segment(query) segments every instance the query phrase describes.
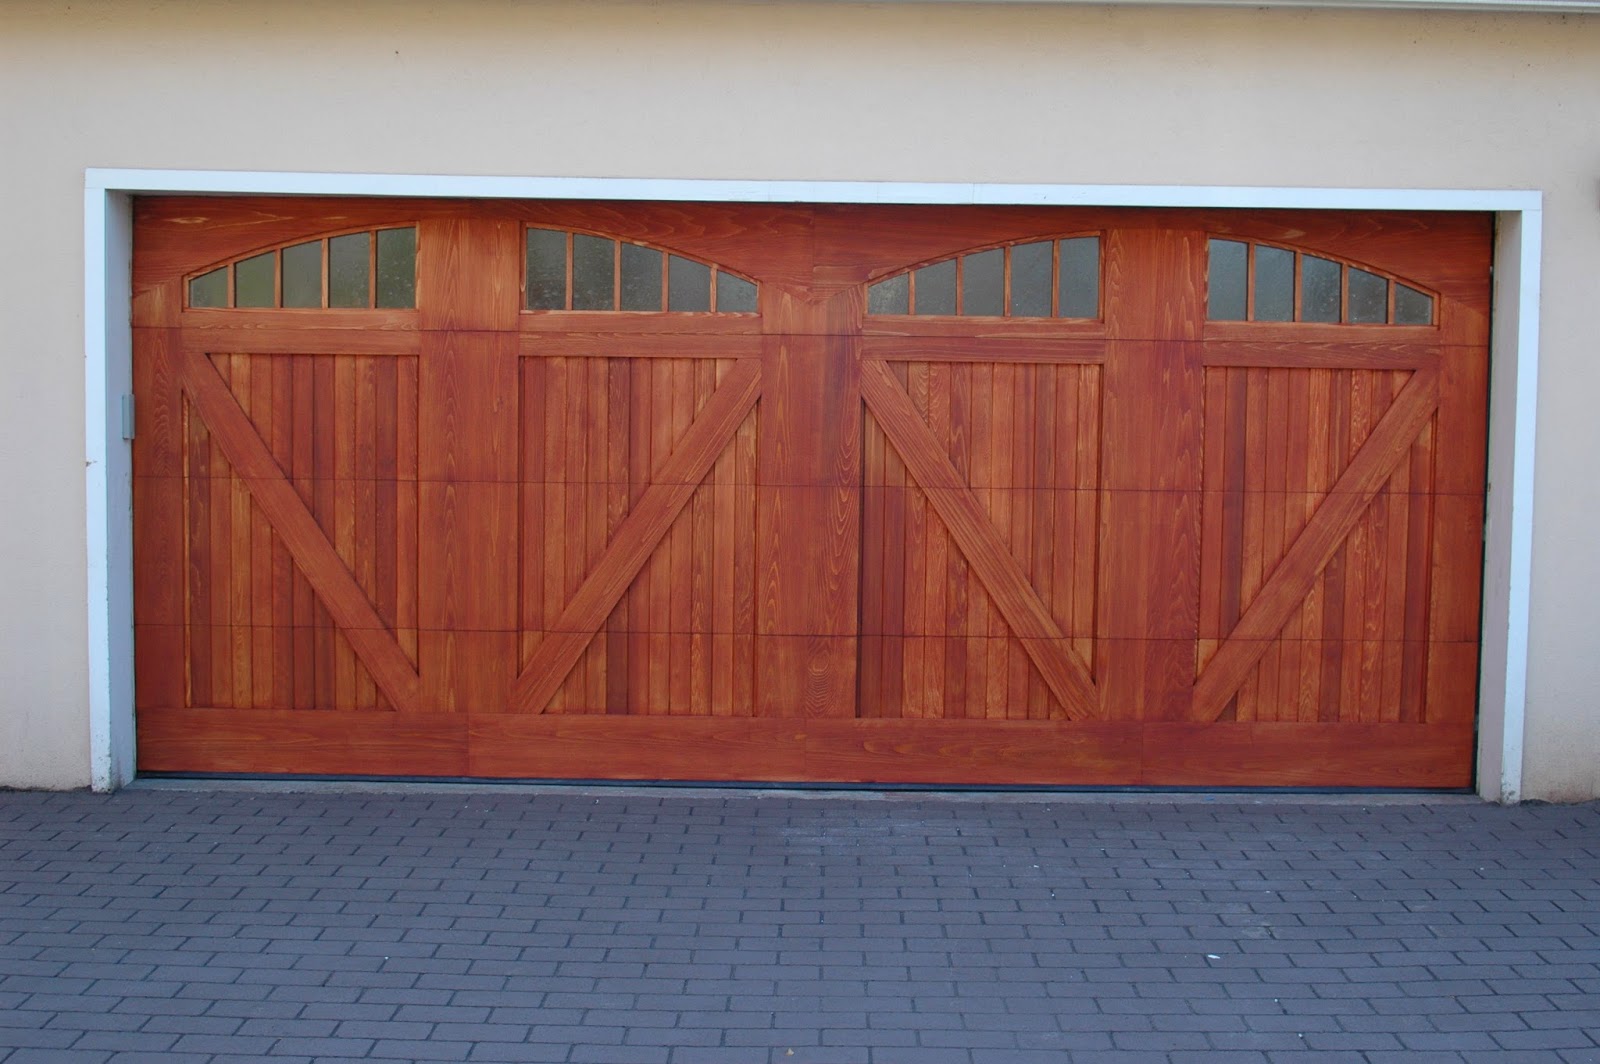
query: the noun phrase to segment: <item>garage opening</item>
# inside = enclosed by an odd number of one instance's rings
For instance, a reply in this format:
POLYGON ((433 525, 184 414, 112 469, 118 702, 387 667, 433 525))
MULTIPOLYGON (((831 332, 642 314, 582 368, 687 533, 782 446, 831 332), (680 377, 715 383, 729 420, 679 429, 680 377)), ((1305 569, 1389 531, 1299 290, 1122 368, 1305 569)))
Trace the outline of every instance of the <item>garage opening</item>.
POLYGON ((141 199, 135 217, 135 613, 138 756, 142 771, 974 784, 1466 786, 1471 780, 1479 625, 1491 224, 1482 214, 184 198, 141 199))

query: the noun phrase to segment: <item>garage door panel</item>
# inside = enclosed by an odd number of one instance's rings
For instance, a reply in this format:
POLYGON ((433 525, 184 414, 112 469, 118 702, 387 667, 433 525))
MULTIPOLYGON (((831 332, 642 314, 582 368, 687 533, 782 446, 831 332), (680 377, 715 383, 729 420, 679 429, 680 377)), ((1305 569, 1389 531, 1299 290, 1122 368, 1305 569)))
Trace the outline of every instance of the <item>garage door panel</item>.
MULTIPOLYGON (((524 637, 523 667, 510 700, 514 711, 541 712, 556 698, 563 709, 572 706, 690 711, 710 704, 709 681, 695 694, 692 648, 703 643, 719 616, 733 629, 754 614, 739 598, 753 596, 755 501, 754 486, 735 483, 742 466, 738 453, 754 446, 752 413, 760 387, 760 367, 752 361, 730 365, 719 384, 715 366, 704 366, 698 376, 704 399, 683 391, 682 417, 656 406, 649 439, 661 443, 648 464, 616 461, 615 471, 647 471, 649 479, 637 484, 562 480, 522 485, 524 524, 521 534, 524 569, 524 637), (641 671, 662 673, 667 681, 644 684, 631 681, 641 671), (614 636, 590 647, 593 635, 604 627, 614 636), (592 656, 575 680, 571 674, 586 653, 592 656), (638 488, 637 500, 622 508, 623 495, 638 488), (718 462, 733 451, 721 467, 723 482, 716 482, 718 462), (668 431, 656 431, 662 419, 668 419, 668 431), (526 628, 531 617, 543 631, 526 628)), ((560 441, 565 454, 632 454, 643 440, 632 417, 616 421, 630 433, 628 450, 597 446, 595 432, 560 441)), ((547 446, 539 452, 549 473, 589 476, 588 468, 558 457, 547 446)), ((695 365, 662 365, 662 374, 696 384, 695 365)), ((619 378, 585 366, 581 376, 597 386, 619 378)), ((590 409, 613 409, 604 396, 594 396, 590 409)))
MULTIPOLYGON (((293 651, 294 637, 273 635, 271 630, 318 626, 315 617, 308 617, 301 581, 308 583, 332 622, 313 646, 312 661, 324 664, 315 683, 319 705, 380 708, 385 702, 408 706, 417 693, 415 667, 374 605, 375 592, 391 619, 403 614, 399 579, 379 581, 379 573, 414 571, 416 559, 394 557, 399 540, 393 519, 378 521, 374 478, 313 478, 302 485, 322 519, 306 506, 238 401, 237 392, 271 376, 249 362, 267 356, 235 356, 209 360, 190 353, 184 382, 190 397, 188 451, 191 473, 185 480, 190 624, 209 628, 191 641, 209 648, 209 662, 190 677, 197 704, 287 708, 304 684, 293 677, 304 665, 287 666, 283 659, 293 651), (394 558, 394 566, 375 564, 380 552, 394 558)), ((334 442, 324 468, 369 473, 372 447, 359 448, 352 434, 346 434, 345 445, 334 442)))
MULTIPOLYGON (((1332 486, 1319 508, 1241 612, 1240 619, 1198 680, 1193 712, 1202 719, 1219 713, 1269 643, 1293 615, 1332 558, 1344 547, 1344 637, 1360 637, 1381 620, 1381 610, 1364 599, 1369 582, 1376 600, 1382 583, 1369 573, 1384 557, 1363 519, 1398 465, 1408 457, 1414 441, 1432 416, 1438 403, 1437 374, 1429 369, 1413 376, 1332 486)), ((1232 554, 1224 536, 1223 558, 1232 554)))

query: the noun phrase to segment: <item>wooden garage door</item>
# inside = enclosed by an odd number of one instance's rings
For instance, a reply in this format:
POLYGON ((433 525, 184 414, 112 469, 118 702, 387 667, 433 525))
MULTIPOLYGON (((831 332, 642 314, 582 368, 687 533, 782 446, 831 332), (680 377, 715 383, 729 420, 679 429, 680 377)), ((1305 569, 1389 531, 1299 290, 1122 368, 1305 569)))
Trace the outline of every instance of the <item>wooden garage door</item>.
POLYGON ((138 204, 135 241, 135 561, 139 769, 147 771, 502 777, 1068 784, 1466 786, 1472 774, 1482 516, 1489 222, 1481 216, 876 207, 155 199, 138 204))

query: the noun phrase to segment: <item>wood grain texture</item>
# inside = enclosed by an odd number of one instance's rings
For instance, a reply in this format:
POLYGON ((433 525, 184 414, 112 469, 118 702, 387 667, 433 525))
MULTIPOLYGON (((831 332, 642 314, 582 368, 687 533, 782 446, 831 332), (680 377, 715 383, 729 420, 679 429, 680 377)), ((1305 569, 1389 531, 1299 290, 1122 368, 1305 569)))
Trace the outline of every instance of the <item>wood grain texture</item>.
POLYGON ((761 393, 761 371, 758 362, 739 362, 675 449, 656 472, 656 478, 639 499, 568 604, 550 626, 550 631, 512 687, 509 707, 512 711, 539 712, 555 693, 585 647, 672 524, 719 454, 725 449, 761 393))
POLYGON ((1100 209, 659 204, 156 197, 135 204, 135 565, 141 770, 1106 785, 1459 786, 1470 779, 1479 608, 1490 225, 1484 216, 1100 209), (635 242, 724 266, 759 283, 759 314, 522 311, 522 240, 528 224, 635 242), (910 268, 1001 244, 1094 234, 1103 250, 1099 320, 868 316, 864 285, 910 268), (393 224, 419 227, 416 310, 186 310, 183 278, 264 248, 393 224), (1436 295, 1434 326, 1366 326, 1205 321, 1206 238, 1268 242, 1371 267, 1436 295), (1416 382, 1430 380, 1436 400, 1417 405, 1416 382))
POLYGON ((1099 714, 1099 696, 1085 668, 1068 650, 1059 627, 997 535, 986 513, 952 466, 947 455, 916 413, 908 396, 883 363, 865 363, 862 370, 861 389, 868 406, 899 453, 911 477, 916 480, 992 596, 996 606, 1019 637, 1068 714, 1077 719, 1099 714))
POLYGON ((665 720, 442 714, 395 718, 392 727, 375 732, 365 714, 332 712, 312 715, 265 711, 222 711, 201 708, 148 710, 139 733, 139 760, 146 771, 273 773, 550 779, 604 778, 646 780, 899 782, 1064 785, 1105 785, 1130 782, 1156 786, 1391 786, 1400 778, 1424 787, 1461 787, 1470 782, 1471 727, 1414 725, 1023 723, 908 721, 665 720), (189 740, 198 732, 211 738, 202 755, 189 740))
POLYGON ((1329 492, 1327 499, 1314 515, 1198 679, 1191 712, 1195 720, 1213 720, 1294 610, 1337 550, 1436 408, 1438 374, 1424 369, 1413 376, 1329 492))
POLYGON ((267 517, 323 603, 389 700, 398 708, 411 708, 419 693, 419 677, 306 506, 287 480, 212 364, 197 354, 187 353, 184 359, 184 388, 217 443, 267 517))

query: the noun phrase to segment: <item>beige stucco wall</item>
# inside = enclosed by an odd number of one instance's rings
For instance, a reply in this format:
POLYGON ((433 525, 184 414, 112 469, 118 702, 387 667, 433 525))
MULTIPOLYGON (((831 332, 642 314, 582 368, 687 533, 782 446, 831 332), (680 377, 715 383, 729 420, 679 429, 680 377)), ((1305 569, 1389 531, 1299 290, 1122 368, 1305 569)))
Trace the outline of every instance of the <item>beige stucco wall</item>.
POLYGON ((1600 796, 1600 556, 1593 531, 1600 521, 1600 425, 1592 411, 1600 374, 1593 310, 1600 299, 1600 16, 1564 16, 883 4, 548 4, 486 1, 8 3, 0 4, 0 359, 0 785, 84 786, 88 780, 82 301, 82 192, 85 167, 117 167, 535 175, 1542 189, 1546 197, 1542 371, 1525 796, 1566 799, 1600 796))

